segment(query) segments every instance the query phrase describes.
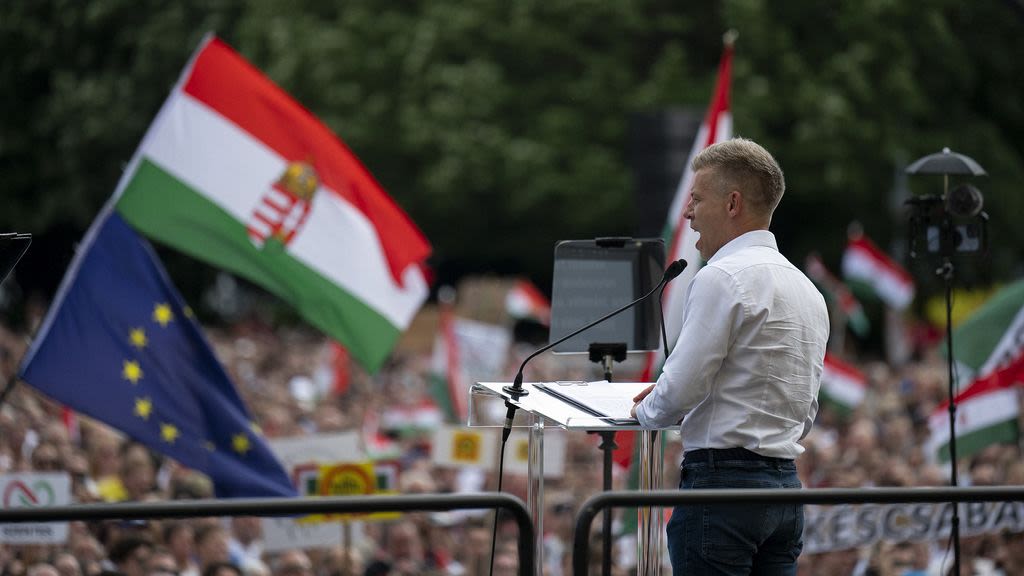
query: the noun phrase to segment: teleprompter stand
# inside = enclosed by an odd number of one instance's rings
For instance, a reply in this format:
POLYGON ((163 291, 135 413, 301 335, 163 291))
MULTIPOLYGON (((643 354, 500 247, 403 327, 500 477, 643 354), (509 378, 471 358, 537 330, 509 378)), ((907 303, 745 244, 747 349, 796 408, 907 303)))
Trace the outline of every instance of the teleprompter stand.
MULTIPOLYGON (((591 343, 588 348, 589 360, 602 364, 605 380, 612 383, 612 371, 613 363, 625 361, 627 354, 627 343, 591 343)), ((609 492, 612 488, 612 475, 613 453, 618 447, 615 441, 616 431, 612 430, 589 431, 589 433, 600 435, 601 441, 599 448, 603 453, 603 490, 609 492)), ((606 508, 603 513, 602 566, 602 576, 610 576, 611 570, 612 536, 611 531, 612 520, 610 508, 606 508)))

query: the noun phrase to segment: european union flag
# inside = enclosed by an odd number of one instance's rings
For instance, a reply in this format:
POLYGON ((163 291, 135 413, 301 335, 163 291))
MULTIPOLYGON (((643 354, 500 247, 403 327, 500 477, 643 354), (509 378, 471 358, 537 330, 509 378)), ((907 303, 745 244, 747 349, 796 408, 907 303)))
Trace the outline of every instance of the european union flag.
POLYGON ((20 368, 19 377, 48 396, 120 430, 153 449, 211 477, 218 497, 296 496, 296 492, 289 477, 261 437, 233 385, 148 243, 136 234, 117 214, 106 209, 93 225, 65 277, 53 305, 20 368))

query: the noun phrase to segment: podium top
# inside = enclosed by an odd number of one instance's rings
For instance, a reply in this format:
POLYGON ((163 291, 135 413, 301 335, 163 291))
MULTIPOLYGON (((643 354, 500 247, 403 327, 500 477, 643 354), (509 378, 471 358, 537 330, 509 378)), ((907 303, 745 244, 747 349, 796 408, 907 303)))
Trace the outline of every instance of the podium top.
POLYGON ((643 430, 638 421, 629 416, 629 411, 633 404, 632 398, 652 383, 624 382, 610 382, 602 380, 593 382, 579 381, 566 381, 531 383, 524 383, 523 388, 528 394, 511 401, 511 395, 503 389, 509 383, 489 382, 478 382, 476 386, 513 403, 518 408, 546 418, 568 430, 643 430))

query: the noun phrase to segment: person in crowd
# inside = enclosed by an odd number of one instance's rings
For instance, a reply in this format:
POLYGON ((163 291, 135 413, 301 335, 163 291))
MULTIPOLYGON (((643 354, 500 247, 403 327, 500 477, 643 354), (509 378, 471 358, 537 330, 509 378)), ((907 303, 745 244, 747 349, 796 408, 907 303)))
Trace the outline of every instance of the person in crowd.
POLYGON ((171 554, 174 560, 176 572, 182 576, 199 576, 199 567, 195 559, 195 532, 190 522, 185 520, 172 520, 164 523, 163 528, 163 543, 171 554))
POLYGON ((286 550, 277 555, 270 563, 272 576, 312 576, 313 572, 313 565, 308 555, 303 550, 297 549, 286 550))
POLYGON ((230 518, 229 552, 232 559, 238 566, 261 562, 263 551, 261 518, 252 516, 238 516, 230 518))
MULTIPOLYGON (((636 397, 633 412, 643 427, 662 428, 679 424, 684 450, 680 484, 683 489, 753 487, 800 488, 794 460, 804 450, 798 441, 809 432, 818 408, 817 398, 829 331, 828 310, 821 294, 808 278, 781 254, 769 226, 786 187, 779 163, 761 146, 749 140, 738 138, 707 147, 693 161, 694 178, 684 215, 698 236, 696 246, 707 265, 697 272, 690 285, 680 334, 657 382, 636 397)), ((739 574, 760 573, 795 574, 802 543, 803 511, 800 505, 757 505, 677 506, 667 527, 669 552, 675 574, 739 574)))
POLYGON ((120 462, 119 479, 124 492, 125 499, 132 501, 143 501, 150 495, 158 490, 156 484, 156 473, 158 466, 157 462, 152 452, 142 444, 134 442, 129 442, 122 445, 120 462))
POLYGON ((195 531, 195 545, 196 561, 199 567, 199 572, 202 576, 211 565, 231 562, 229 547, 229 531, 220 523, 219 519, 214 518, 201 522, 195 531))
POLYGON ((81 566, 77 558, 69 552, 63 551, 55 554, 53 558, 52 564, 60 576, 82 576, 82 571, 81 566))
POLYGON ((214 562, 206 567, 202 572, 202 576, 243 576, 241 569, 237 566, 229 562, 214 562))
POLYGON ((147 566, 147 576, 177 576, 177 565, 174 556, 166 546, 155 546, 151 553, 149 562, 147 566))
POLYGON ((154 547, 150 541, 133 535, 126 535, 113 543, 109 551, 109 558, 112 564, 116 567, 116 571, 125 576, 146 576, 148 572, 149 561, 154 547))
POLYGON ((369 564, 365 572, 366 576, 401 575, 426 574, 430 568, 427 564, 424 544, 420 531, 415 523, 407 519, 400 520, 385 527, 382 544, 381 555, 369 564))
POLYGON ((26 572, 26 576, 61 576, 54 566, 48 563, 38 563, 29 567, 26 572))

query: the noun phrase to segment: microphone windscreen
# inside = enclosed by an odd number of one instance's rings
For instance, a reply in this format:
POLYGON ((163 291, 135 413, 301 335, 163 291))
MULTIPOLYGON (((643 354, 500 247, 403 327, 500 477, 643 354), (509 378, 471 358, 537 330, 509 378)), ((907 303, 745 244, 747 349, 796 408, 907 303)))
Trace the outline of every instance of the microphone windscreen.
POLYGON ((670 264, 665 271, 664 276, 664 281, 669 281, 677 277, 684 271, 688 264, 685 259, 679 259, 670 264))

